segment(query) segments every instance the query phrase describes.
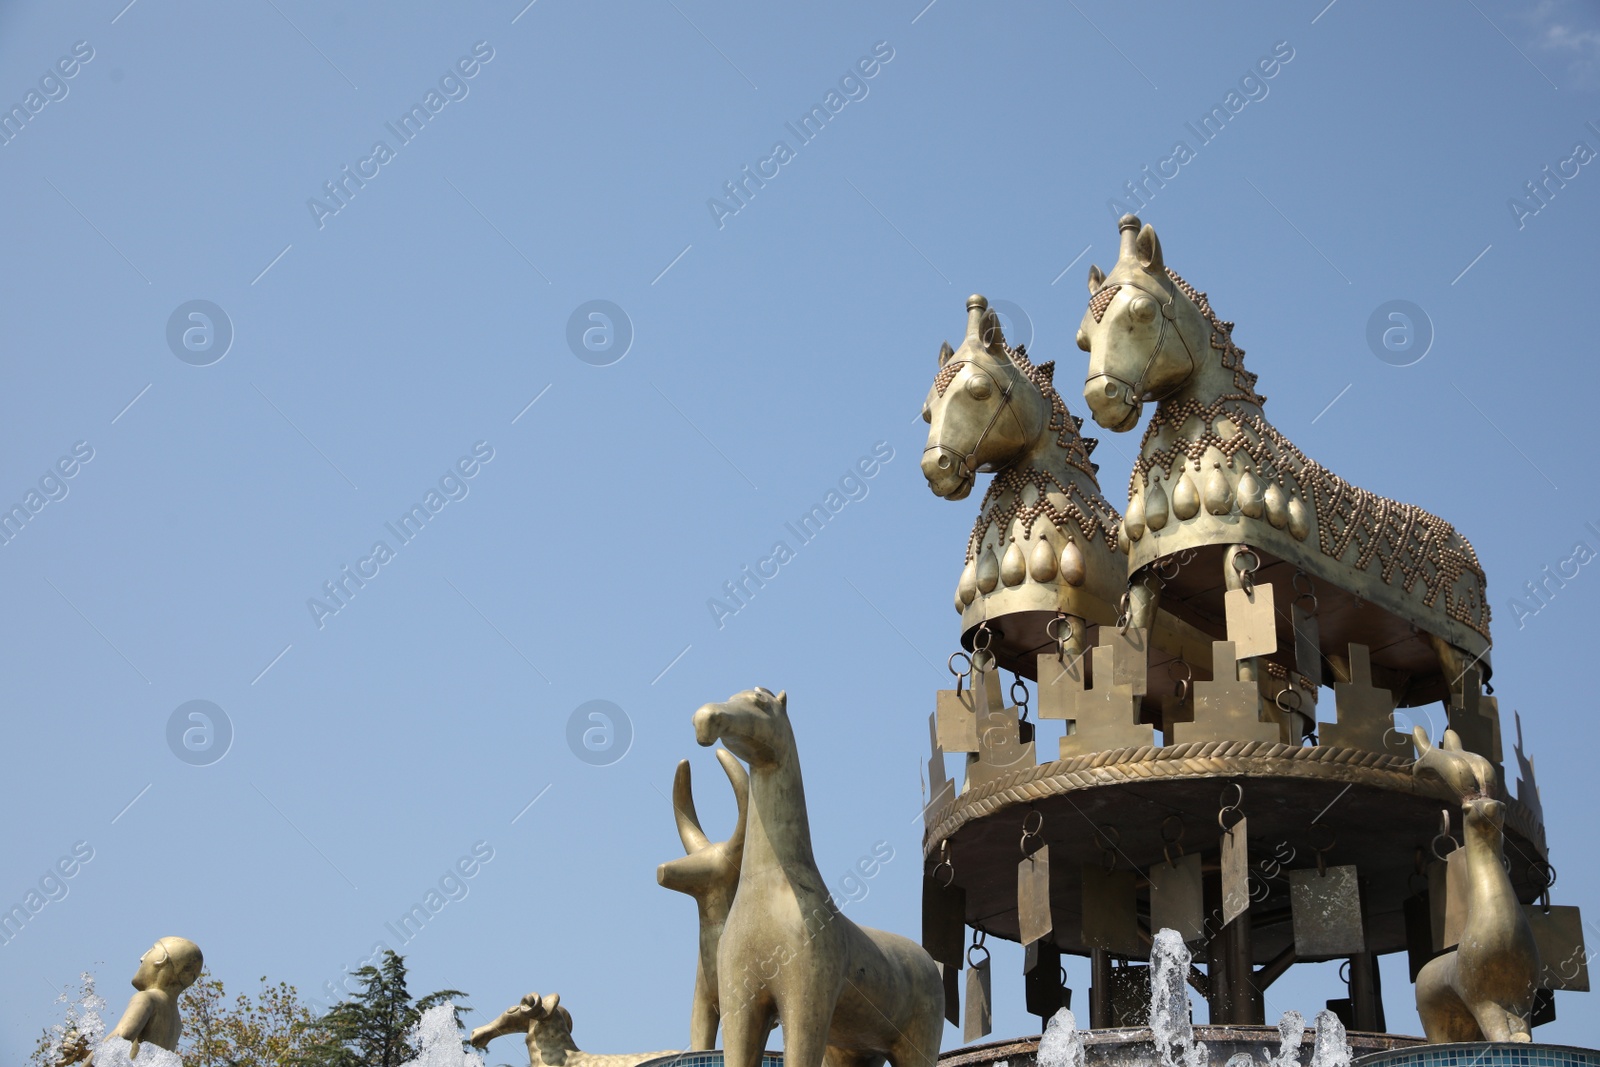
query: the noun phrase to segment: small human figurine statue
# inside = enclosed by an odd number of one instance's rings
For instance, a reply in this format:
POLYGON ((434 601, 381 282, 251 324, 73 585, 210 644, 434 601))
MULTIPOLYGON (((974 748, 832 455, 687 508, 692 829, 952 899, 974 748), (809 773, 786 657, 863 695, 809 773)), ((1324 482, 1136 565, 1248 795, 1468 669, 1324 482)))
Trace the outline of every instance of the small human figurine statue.
POLYGON ((181 1032, 181 1020, 178 1007, 179 995, 199 977, 203 964, 202 952, 195 943, 180 937, 162 937, 140 959, 140 967, 130 982, 137 991, 130 1001, 121 1019, 107 1036, 123 1038, 131 1043, 130 1058, 137 1058, 142 1043, 148 1042, 176 1054, 181 1032))

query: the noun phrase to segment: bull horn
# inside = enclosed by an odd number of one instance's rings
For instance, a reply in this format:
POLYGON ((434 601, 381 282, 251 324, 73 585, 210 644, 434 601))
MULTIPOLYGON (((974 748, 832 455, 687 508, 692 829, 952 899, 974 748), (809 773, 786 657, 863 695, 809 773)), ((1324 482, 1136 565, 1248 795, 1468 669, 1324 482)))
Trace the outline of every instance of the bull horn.
POLYGON ((678 832, 686 854, 691 855, 707 847, 710 843, 700 826, 692 795, 691 772, 689 760, 681 760, 676 770, 673 788, 673 805, 678 832))
POLYGON ((747 773, 737 759, 725 749, 718 749, 716 754, 729 780, 735 795, 737 807, 737 817, 734 829, 728 841, 730 849, 742 850, 746 825, 749 791, 749 781, 747 773))

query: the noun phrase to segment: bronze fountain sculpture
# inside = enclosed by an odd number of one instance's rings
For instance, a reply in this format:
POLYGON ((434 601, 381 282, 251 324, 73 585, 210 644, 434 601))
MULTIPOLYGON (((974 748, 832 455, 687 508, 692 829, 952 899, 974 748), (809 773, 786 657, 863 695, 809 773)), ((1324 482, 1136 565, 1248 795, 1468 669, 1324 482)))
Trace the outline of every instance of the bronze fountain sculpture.
POLYGON ((866 1067, 886 1061, 893 1067, 933 1067, 942 1037, 944 1004, 940 971, 922 947, 899 935, 859 927, 837 910, 814 860, 799 763, 785 695, 758 688, 740 692, 724 702, 704 705, 692 716, 696 740, 705 747, 720 741, 750 766, 750 783, 745 842, 738 887, 719 946, 718 979, 727 1067, 759 1067, 765 1037, 775 1019, 782 1025, 788 1067, 820 1067, 826 1057, 830 1067, 866 1067))

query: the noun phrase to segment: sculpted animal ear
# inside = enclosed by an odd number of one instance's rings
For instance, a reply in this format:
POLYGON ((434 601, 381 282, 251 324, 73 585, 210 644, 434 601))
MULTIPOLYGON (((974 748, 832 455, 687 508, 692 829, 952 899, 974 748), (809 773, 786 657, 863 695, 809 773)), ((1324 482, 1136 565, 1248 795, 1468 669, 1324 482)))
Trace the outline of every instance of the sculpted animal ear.
POLYGON ((559 1006, 560 998, 558 993, 553 993, 544 997, 542 1001, 542 1007, 546 1016, 554 1016, 557 1007, 559 1006))
POLYGON ((954 353, 954 351, 947 341, 942 343, 938 359, 938 364, 942 369, 954 353))
POLYGON ((1091 294, 1096 293, 1103 285, 1105 281, 1105 275, 1097 265, 1091 264, 1088 276, 1088 289, 1091 294))
POLYGON ((1463 751, 1463 746, 1457 733, 1451 729, 1446 729, 1441 747, 1444 751, 1459 752, 1463 751))
POLYGON ((998 313, 991 308, 984 313, 982 331, 982 343, 991 353, 997 355, 1002 352, 1006 342, 998 313))
POLYGON ((1135 245, 1139 261, 1145 270, 1153 274, 1162 275, 1165 270, 1160 242, 1153 227, 1146 223, 1139 232, 1135 245))
POLYGON ((787 698, 785 690, 778 692, 775 699, 777 711, 786 716, 786 702, 787 698))
POLYGON ((1433 747, 1430 742, 1426 730, 1421 725, 1413 727, 1413 738, 1418 754, 1419 761, 1429 755, 1433 747))

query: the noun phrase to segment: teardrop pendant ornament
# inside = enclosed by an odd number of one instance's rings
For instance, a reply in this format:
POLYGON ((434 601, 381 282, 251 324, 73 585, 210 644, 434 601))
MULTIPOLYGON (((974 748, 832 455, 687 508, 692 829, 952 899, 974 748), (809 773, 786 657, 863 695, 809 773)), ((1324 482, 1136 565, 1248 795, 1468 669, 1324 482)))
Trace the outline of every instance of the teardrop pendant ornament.
POLYGON ((962 605, 970 605, 976 598, 978 594, 977 575, 977 566, 976 559, 968 562, 964 568, 958 583, 958 597, 962 605))
POLYGON ((992 546, 986 546, 979 558, 976 575, 978 589, 984 594, 991 593, 997 586, 1000 575, 1000 565, 992 546))
POLYGON ((1226 515, 1232 511, 1234 500, 1233 489, 1226 475, 1221 468, 1220 463, 1213 463, 1213 469, 1206 481, 1204 499, 1206 510, 1212 515, 1226 515))
POLYGON ((1179 480, 1173 496, 1173 512, 1178 519, 1186 521, 1198 513, 1200 505, 1199 493, 1186 468, 1179 480))
POLYGON ((1278 482, 1274 482, 1267 487, 1264 496, 1264 505, 1266 517, 1271 525, 1277 529, 1284 529, 1288 521, 1287 498, 1282 486, 1278 482))
POLYGON ((1145 531, 1145 508, 1142 494, 1136 494, 1129 503, 1124 519, 1124 527, 1130 540, 1137 541, 1141 539, 1145 531))
POLYGON ((1308 511, 1304 503, 1297 495, 1290 498, 1287 509, 1288 527, 1291 534, 1296 540, 1305 541, 1309 533, 1310 523, 1308 511))
POLYGON ((1081 587, 1086 579, 1086 563, 1081 550, 1074 540, 1069 540, 1062 549, 1060 560, 1060 571, 1062 579, 1071 587, 1081 587))
POLYGON ((1008 547, 1002 560, 1000 571, 1002 580, 1007 587, 1013 587, 1021 584, 1026 575, 1026 568, 1024 556, 1017 541, 1013 540, 1008 547))
POLYGON ((1047 539, 1040 537, 1029 554, 1029 572, 1034 580, 1041 583, 1051 582, 1057 575, 1057 556, 1047 539))
POLYGON ((1159 531, 1165 527, 1168 521, 1169 513, 1168 498, 1158 478, 1151 478, 1144 494, 1144 518, 1149 531, 1159 531))
POLYGON ((1250 468, 1246 468, 1238 487, 1238 503, 1240 512, 1247 517, 1260 519, 1265 513, 1264 492, 1260 482, 1250 468))

